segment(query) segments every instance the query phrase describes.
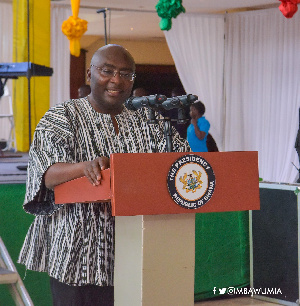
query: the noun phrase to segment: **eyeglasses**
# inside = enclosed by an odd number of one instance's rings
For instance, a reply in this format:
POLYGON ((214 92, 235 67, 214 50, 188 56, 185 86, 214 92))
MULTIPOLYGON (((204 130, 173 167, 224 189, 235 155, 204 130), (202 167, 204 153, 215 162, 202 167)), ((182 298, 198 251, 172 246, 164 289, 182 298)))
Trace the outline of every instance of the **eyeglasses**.
POLYGON ((127 72, 115 70, 103 67, 99 67, 95 65, 91 64, 91 66, 95 67, 96 69, 100 71, 101 76, 106 77, 104 78, 109 78, 116 77, 117 74, 119 74, 120 78, 121 78, 127 81, 132 81, 135 79, 136 75, 134 72, 127 72))

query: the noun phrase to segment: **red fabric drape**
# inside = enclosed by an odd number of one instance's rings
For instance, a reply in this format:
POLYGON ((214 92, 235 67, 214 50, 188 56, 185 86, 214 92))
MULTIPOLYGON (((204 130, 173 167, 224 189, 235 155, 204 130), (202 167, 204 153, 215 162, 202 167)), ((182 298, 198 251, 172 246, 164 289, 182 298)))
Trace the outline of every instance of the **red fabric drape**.
POLYGON ((281 3, 279 7, 279 9, 286 18, 292 18, 295 13, 297 12, 298 8, 297 4, 300 3, 300 0, 278 0, 282 2, 281 3))

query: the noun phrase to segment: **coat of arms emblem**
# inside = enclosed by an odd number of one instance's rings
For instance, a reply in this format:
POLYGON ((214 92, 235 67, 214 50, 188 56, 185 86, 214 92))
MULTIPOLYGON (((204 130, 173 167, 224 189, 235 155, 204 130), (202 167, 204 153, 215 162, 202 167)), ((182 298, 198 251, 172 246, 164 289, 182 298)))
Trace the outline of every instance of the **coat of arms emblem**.
POLYGON ((167 182, 168 188, 170 195, 176 204, 188 209, 196 209, 202 206, 210 200, 214 192, 216 182, 214 172, 211 165, 201 156, 194 154, 188 154, 183 156, 182 156, 175 161, 170 168, 168 175, 167 182))
POLYGON ((190 192, 195 193, 197 189, 199 189, 201 188, 203 183, 201 180, 201 172, 199 171, 192 170, 192 173, 185 173, 182 177, 181 175, 179 179, 181 183, 182 181, 183 187, 183 189, 185 189, 187 193, 190 192))

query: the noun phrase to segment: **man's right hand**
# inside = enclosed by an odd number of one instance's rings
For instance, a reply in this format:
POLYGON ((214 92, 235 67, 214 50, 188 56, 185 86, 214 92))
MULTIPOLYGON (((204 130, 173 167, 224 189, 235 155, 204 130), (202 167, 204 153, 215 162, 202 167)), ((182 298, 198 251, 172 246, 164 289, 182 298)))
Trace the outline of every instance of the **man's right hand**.
POLYGON ((91 161, 87 161, 73 164, 71 163, 56 163, 49 167, 44 176, 45 180, 45 184, 47 188, 52 189, 57 185, 61 184, 68 181, 84 176, 86 176, 89 180, 94 186, 101 184, 101 171, 110 168, 110 162, 109 158, 105 157, 99 157, 91 161))
POLYGON ((110 166, 110 162, 109 158, 105 157, 99 157, 89 162, 86 162, 85 165, 84 174, 94 186, 99 185, 101 180, 101 170, 104 170, 109 168, 110 166))

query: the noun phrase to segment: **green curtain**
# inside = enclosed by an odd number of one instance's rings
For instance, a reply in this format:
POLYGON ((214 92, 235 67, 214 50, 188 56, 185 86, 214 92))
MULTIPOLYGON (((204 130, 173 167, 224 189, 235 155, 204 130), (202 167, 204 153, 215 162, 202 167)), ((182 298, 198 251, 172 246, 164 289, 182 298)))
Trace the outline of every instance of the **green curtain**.
MULTIPOLYGON (((34 304, 40 306, 52 306, 52 301, 49 283, 49 279, 48 274, 26 270, 24 266, 16 263, 17 259, 25 237, 30 225, 35 216, 27 214, 23 209, 22 206, 25 194, 25 184, 0 184, 0 235, 13 261, 34 304), (22 278, 26 275, 25 279, 22 278)), ((15 304, 6 285, 2 284, 0 286, 0 305, 11 306, 15 306, 15 304)))
POLYGON ((220 296, 219 289, 231 287, 241 288, 250 284, 249 247, 249 211, 243 211, 241 212, 233 212, 211 213, 196 214, 195 235, 195 301, 216 297, 220 296))

